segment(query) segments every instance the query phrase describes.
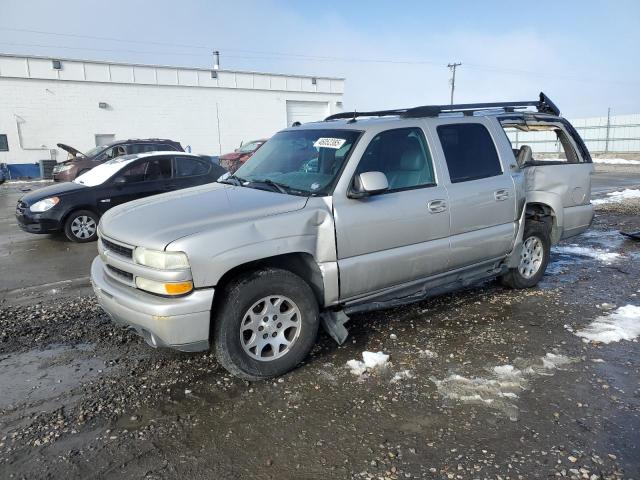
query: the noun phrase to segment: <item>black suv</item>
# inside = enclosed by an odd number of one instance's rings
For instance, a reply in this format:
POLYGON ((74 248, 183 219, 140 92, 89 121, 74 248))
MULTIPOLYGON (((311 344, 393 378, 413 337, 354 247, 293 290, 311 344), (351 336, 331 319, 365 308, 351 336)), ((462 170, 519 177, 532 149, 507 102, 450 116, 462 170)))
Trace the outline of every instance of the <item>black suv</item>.
POLYGON ((184 151, 180 143, 172 140, 166 139, 150 138, 152 139, 132 139, 115 141, 103 146, 98 146, 85 153, 83 153, 74 148, 58 142, 57 146, 69 153, 69 158, 65 161, 57 164, 53 170, 53 179, 57 182, 72 181, 78 176, 88 171, 94 167, 109 160, 123 155, 134 154, 156 151, 184 151))

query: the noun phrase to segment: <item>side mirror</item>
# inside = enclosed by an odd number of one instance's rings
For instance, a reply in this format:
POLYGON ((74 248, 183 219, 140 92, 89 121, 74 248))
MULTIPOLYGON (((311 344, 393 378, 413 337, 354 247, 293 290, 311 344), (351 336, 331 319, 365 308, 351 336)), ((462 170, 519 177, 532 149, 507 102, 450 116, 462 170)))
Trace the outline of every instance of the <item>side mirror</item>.
POLYGON ((354 184, 348 195, 349 198, 353 198, 355 199, 362 198, 380 193, 388 189, 388 181, 386 176, 384 173, 377 171, 371 171, 362 173, 356 176, 354 180, 354 184))

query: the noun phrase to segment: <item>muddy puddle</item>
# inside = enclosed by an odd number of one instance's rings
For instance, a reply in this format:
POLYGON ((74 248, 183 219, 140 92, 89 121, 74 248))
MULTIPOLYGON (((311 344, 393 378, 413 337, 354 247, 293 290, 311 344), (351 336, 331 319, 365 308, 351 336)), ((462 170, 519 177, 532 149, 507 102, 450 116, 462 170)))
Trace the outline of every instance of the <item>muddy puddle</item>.
POLYGON ((25 352, 7 354, 0 356, 0 409, 10 410, 19 404, 32 403, 54 398, 77 387, 88 380, 101 374, 106 369, 104 360, 93 353, 93 345, 82 344, 74 347, 62 345, 56 345, 42 350, 36 349, 25 352))

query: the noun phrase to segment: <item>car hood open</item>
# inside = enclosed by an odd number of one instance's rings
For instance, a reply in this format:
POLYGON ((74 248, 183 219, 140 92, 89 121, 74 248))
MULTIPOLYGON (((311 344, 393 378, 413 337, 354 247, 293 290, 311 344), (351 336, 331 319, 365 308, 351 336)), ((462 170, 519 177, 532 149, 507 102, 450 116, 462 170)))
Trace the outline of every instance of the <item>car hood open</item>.
POLYGON ((79 156, 86 157, 86 155, 78 150, 65 144, 59 143, 58 142, 57 146, 62 149, 75 156, 79 156))
POLYGON ((165 249, 168 244, 176 240, 202 231, 248 220, 298 210, 305 206, 308 198, 249 188, 217 183, 205 185, 167 193, 130 202, 114 208, 106 213, 100 221, 100 230, 103 235, 131 245, 161 250, 165 249))

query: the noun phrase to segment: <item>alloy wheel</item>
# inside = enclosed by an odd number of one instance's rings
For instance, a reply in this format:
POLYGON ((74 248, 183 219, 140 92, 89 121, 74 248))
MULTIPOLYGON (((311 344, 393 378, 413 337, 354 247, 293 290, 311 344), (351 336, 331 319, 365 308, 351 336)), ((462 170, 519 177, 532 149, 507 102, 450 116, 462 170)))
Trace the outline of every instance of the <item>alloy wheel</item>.
POLYGON ((240 339, 243 350, 252 358, 261 361, 271 361, 282 357, 289 352, 299 337, 302 325, 299 307, 289 298, 281 295, 265 296, 253 304, 243 316, 240 326, 240 339))

